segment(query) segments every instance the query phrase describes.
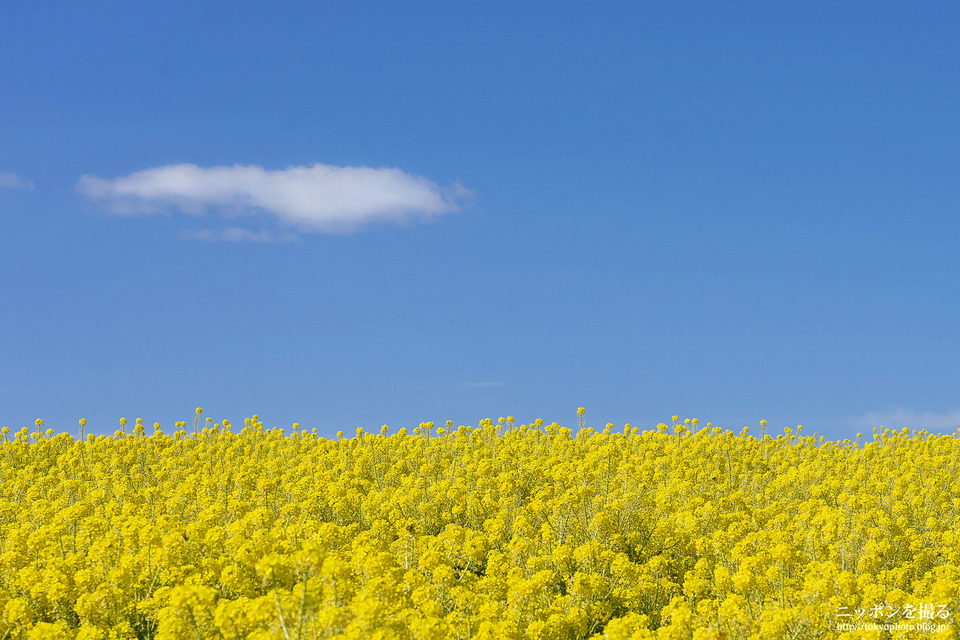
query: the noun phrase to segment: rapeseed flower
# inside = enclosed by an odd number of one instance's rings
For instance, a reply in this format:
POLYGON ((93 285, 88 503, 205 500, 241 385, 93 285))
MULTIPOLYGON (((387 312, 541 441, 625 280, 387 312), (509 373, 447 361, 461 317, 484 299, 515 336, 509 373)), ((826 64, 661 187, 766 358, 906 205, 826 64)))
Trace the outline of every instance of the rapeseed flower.
POLYGON ((773 439, 761 420, 761 439, 673 415, 673 434, 667 424, 596 431, 583 425, 584 408, 577 409, 580 432, 538 419, 514 429, 513 416, 456 429, 423 421, 411 434, 402 428, 327 440, 295 423, 290 435, 265 427, 256 414, 236 433, 226 419, 197 431, 202 409, 196 408, 193 434, 178 420, 169 436, 156 424, 148 437, 139 418, 132 438, 122 427, 112 436, 80 436, 43 431, 2 429, 0 520, 0 635, 10 638, 423 638, 841 638, 838 621, 929 624, 934 637, 957 637, 960 542, 954 521, 960 509, 960 437, 885 430, 867 443, 802 435, 801 425, 773 439))

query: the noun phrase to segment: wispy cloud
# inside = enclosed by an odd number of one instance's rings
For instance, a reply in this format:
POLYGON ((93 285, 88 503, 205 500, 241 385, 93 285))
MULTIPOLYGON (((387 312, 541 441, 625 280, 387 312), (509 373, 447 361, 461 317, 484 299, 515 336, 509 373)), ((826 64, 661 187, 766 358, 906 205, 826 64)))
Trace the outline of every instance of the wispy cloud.
POLYGON ((851 423, 857 426, 870 428, 883 426, 891 428, 898 428, 907 427, 913 429, 926 429, 932 431, 954 430, 960 426, 960 409, 952 411, 939 413, 935 412, 918 412, 902 408, 895 408, 885 411, 871 412, 852 419, 851 423))
POLYGON ((23 179, 14 173, 0 173, 0 188, 8 188, 33 190, 33 184, 31 181, 23 179))
POLYGON ((470 388, 474 389, 498 387, 503 386, 504 382, 488 381, 484 381, 480 382, 464 382, 461 386, 465 388, 470 388))
POLYGON ((279 234, 266 230, 254 231, 237 227, 231 227, 223 229, 185 230, 180 232, 179 237, 186 240, 240 242, 287 242, 296 241, 297 237, 292 234, 279 234))
POLYGON ((77 183, 77 192, 102 206, 111 213, 122 215, 141 215, 161 213, 176 209, 188 214, 200 215, 213 208, 231 216, 264 212, 274 215, 280 223, 300 230, 333 233, 351 232, 370 222, 404 223, 412 218, 429 218, 457 211, 458 201, 472 194, 458 183, 445 189, 425 178, 412 175, 395 168, 343 167, 319 164, 274 170, 248 165, 220 166, 206 168, 191 164, 177 164, 148 169, 111 180, 84 174, 77 183))

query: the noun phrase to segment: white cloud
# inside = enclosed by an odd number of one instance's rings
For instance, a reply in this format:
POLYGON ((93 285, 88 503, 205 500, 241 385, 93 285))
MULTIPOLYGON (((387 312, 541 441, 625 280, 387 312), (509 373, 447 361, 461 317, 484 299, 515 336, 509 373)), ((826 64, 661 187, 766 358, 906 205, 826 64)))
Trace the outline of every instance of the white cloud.
POLYGON ((33 183, 28 180, 24 180, 14 173, 0 173, 0 188, 8 188, 33 190, 33 183))
POLYGON ((878 412, 871 412, 850 421, 857 426, 870 428, 884 426, 895 430, 904 427, 917 430, 924 429, 931 431, 952 431, 960 426, 960 409, 948 412, 939 413, 933 412, 917 412, 901 408, 894 408, 888 411, 878 412))
POLYGON ((188 214, 202 214, 212 207, 230 215, 264 212, 274 215, 282 224, 303 230, 333 233, 352 232, 365 223, 376 222, 403 223, 413 216, 428 218, 458 210, 457 200, 469 196, 471 192, 458 184, 446 189, 424 178, 408 174, 395 168, 341 167, 329 165, 294 166, 281 170, 266 170, 258 166, 233 165, 204 168, 191 164, 180 164, 147 169, 111 180, 84 174, 77 183, 77 191, 116 214, 137 215, 160 213, 176 208, 188 214))

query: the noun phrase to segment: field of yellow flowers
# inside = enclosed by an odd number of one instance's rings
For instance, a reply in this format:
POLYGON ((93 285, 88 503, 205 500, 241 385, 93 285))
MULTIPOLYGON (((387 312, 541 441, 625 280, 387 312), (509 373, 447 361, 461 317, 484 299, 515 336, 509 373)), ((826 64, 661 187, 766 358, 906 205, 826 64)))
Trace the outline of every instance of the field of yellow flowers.
POLYGON ((832 442, 786 428, 783 435, 736 433, 678 417, 649 431, 583 428, 583 409, 578 431, 541 421, 515 426, 512 418, 482 421, 477 427, 421 427, 325 439, 305 429, 266 429, 256 415, 237 430, 228 422, 199 421, 200 408, 192 425, 180 421, 168 436, 157 423, 149 436, 140 420, 108 437, 60 434, 42 428, 2 432, 0 516, 0 639, 193 638, 556 638, 956 638, 960 568, 960 436, 881 430, 870 440, 832 442))

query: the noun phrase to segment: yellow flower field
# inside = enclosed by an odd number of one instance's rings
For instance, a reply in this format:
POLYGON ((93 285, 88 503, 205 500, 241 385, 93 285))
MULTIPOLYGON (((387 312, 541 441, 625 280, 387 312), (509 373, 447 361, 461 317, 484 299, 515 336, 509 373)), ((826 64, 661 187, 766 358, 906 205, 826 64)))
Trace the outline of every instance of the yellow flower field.
POLYGON ((777 437, 734 432, 677 418, 652 430, 579 428, 485 420, 476 427, 424 424, 414 430, 325 439, 301 428, 267 430, 256 415, 238 429, 228 422, 177 423, 175 432, 146 434, 141 420, 110 437, 55 435, 38 420, 37 432, 4 430, 0 471, 0 638, 246 638, 252 639, 354 638, 956 638, 960 580, 960 436, 881 430, 866 440, 831 442, 788 429, 777 437))

